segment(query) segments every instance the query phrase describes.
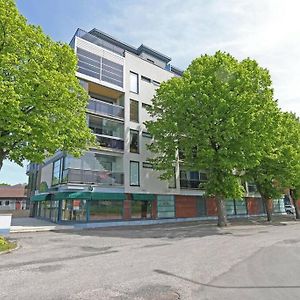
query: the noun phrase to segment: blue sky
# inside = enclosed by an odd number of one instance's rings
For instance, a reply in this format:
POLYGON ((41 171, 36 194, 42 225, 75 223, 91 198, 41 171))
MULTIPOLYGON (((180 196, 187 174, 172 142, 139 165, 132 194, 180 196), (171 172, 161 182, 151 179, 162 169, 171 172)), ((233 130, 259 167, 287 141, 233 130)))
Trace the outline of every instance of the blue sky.
MULTIPOLYGON (((279 99, 279 104, 284 110, 293 111, 300 115, 300 89, 298 88, 300 75, 300 17, 299 19, 300 3, 296 0, 150 0, 25 0, 17 0, 17 5, 21 13, 27 18, 29 23, 40 25, 46 34, 50 35, 55 40, 69 42, 78 27, 89 30, 95 27, 109 34, 134 46, 138 46, 142 43, 171 57, 174 65, 183 69, 187 67, 192 59, 204 53, 213 53, 218 50, 224 50, 241 59, 247 57, 254 58, 263 66, 269 69, 273 79, 275 93, 275 97, 279 99)), ((0 182, 17 183, 27 181, 24 169, 20 168, 10 162, 6 162, 0 174, 0 182)))

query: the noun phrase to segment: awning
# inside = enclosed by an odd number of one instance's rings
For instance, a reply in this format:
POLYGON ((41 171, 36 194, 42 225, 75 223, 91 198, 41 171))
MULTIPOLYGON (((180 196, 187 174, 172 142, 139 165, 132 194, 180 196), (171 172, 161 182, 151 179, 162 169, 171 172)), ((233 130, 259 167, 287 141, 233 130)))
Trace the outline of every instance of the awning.
POLYGON ((73 192, 58 192, 54 194, 54 200, 62 200, 69 199, 69 195, 73 192))
POLYGON ((153 194, 132 194, 132 200, 137 201, 154 201, 155 199, 155 195, 153 194))
POLYGON ((74 192, 70 194, 69 193, 68 199, 80 199, 91 200, 91 194, 93 193, 89 192, 74 192))
POLYGON ((51 194, 49 193, 44 193, 46 194, 41 194, 35 195, 30 198, 31 201, 45 201, 49 200, 47 201, 51 200, 51 194))
POLYGON ((109 193, 93 192, 92 194, 91 192, 92 200, 119 200, 121 201, 125 199, 125 194, 123 193, 109 193))

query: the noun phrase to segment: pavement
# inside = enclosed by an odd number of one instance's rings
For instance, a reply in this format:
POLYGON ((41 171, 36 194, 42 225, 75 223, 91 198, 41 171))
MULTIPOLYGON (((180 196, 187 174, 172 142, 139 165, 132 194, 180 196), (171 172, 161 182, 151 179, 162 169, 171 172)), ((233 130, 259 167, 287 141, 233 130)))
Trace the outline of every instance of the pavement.
POLYGON ((296 222, 251 225, 238 223, 224 229, 201 222, 186 223, 74 230, 63 230, 40 232, 14 233, 9 237, 19 242, 20 248, 12 253, 0 255, 0 299, 46 299, 104 299, 132 300, 215 299, 299 299, 300 290, 300 223, 296 222))

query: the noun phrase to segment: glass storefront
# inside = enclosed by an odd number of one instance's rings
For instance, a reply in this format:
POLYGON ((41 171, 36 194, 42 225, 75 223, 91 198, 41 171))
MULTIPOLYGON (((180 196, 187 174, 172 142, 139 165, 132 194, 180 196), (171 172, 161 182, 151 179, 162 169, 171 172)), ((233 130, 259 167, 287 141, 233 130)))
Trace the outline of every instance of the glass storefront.
POLYGON ((114 201, 102 200, 96 201, 94 200, 89 202, 89 219, 90 221, 103 220, 109 220, 122 219, 123 217, 123 201, 114 201))
POLYGON ((61 203, 61 220, 64 221, 81 221, 85 222, 87 220, 86 213, 86 208, 87 200, 62 200, 61 203))
POLYGON ((150 219, 153 217, 152 214, 152 202, 150 201, 132 201, 131 204, 131 218, 134 219, 150 219))

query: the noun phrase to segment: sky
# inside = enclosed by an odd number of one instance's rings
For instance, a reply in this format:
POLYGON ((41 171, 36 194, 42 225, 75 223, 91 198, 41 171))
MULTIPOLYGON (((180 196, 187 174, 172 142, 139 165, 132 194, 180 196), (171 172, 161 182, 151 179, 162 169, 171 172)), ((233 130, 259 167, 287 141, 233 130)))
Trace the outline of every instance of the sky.
MULTIPOLYGON (((300 20, 299 16, 300 4, 299 0, 150 0, 16 0, 17 6, 19 10, 27 19, 29 23, 41 26, 45 33, 57 41, 69 42, 78 27, 88 31, 93 28, 97 28, 115 37, 136 47, 142 43, 171 57, 174 66, 185 69, 193 59, 205 53, 212 54, 218 50, 227 51, 239 59, 249 57, 257 60, 260 65, 268 69, 272 77, 275 97, 283 110, 296 112, 300 117, 300 89, 298 88, 300 76, 300 20)), ((27 181, 24 168, 17 167, 14 163, 6 161, 0 173, 0 182, 5 182, 13 184, 27 181)))

